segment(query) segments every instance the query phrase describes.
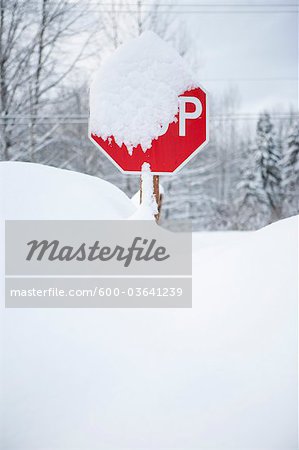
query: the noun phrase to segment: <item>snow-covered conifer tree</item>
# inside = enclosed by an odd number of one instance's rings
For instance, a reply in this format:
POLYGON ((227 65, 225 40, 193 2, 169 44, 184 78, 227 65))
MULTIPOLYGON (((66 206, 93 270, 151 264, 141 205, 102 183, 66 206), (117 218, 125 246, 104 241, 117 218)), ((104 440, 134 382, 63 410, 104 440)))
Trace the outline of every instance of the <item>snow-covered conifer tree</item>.
POLYGON ((283 211, 285 216, 293 215, 298 213, 299 174, 299 123, 297 122, 290 127, 287 138, 286 144, 284 148, 284 155, 281 161, 282 185, 283 196, 284 200, 283 211))
POLYGON ((256 153, 256 169, 259 173, 257 176, 261 178, 262 186, 267 196, 271 209, 272 220, 280 218, 281 212, 281 171, 280 167, 281 157, 281 152, 280 147, 277 143, 273 125, 269 114, 266 113, 261 114, 257 124, 256 153))
POLYGON ((236 187, 236 208, 238 220, 238 228, 243 230, 244 229, 251 230, 260 228, 269 222, 271 215, 271 208, 268 196, 265 190, 262 175, 260 168, 260 162, 258 158, 259 154, 256 145, 248 143, 248 150, 240 174, 240 180, 236 187))
POLYGON ((240 180, 237 186, 237 196, 236 203, 238 214, 238 220, 239 228, 244 229, 255 229, 281 217, 282 194, 281 189, 281 148, 277 141, 269 113, 261 114, 257 124, 257 130, 256 141, 254 145, 250 145, 241 171, 240 180))

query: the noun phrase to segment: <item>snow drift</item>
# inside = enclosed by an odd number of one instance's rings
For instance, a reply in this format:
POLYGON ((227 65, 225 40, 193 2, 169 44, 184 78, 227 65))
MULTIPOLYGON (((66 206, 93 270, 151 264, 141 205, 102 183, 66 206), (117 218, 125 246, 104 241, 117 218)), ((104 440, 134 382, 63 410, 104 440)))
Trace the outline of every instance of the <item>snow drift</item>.
MULTIPOLYGON (((229 449, 289 450, 297 447, 297 218, 291 218, 274 224, 257 232, 195 233, 193 241, 193 308, 184 310, 84 309, 53 310, 29 309, 1 310, 3 347, 2 395, 3 441, 0 447, 8 450, 33 449, 57 450, 136 449, 229 449)), ((19 163, 0 163, 0 176, 5 178, 4 216, 8 218, 84 218, 102 218, 132 213, 126 196, 110 185, 90 177, 50 168, 19 163)), ((2 233, 0 247, 4 246, 2 233)))
POLYGON ((43 165, 19 162, 0 162, 0 188, 1 192, 0 217, 8 219, 72 219, 76 220, 85 219, 125 219, 135 212, 136 208, 128 197, 119 189, 110 183, 98 178, 79 173, 43 165))
POLYGON ((139 143, 145 152, 150 147, 152 140, 159 137, 161 130, 173 122, 178 111, 178 96, 189 90, 198 86, 193 75, 189 71, 180 55, 169 45, 152 32, 146 31, 138 38, 132 40, 118 48, 111 57, 107 60, 96 74, 90 89, 90 131, 106 140, 112 135, 119 146, 125 144, 131 152, 139 143))

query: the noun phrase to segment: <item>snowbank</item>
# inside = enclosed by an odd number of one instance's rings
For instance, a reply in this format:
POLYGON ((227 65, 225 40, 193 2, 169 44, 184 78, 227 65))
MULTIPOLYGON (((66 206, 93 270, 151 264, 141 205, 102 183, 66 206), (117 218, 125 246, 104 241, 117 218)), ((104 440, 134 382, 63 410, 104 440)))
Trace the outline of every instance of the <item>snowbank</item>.
POLYGON ((140 205, 139 205, 134 213, 127 219, 130 220, 149 220, 153 221, 155 220, 155 216, 154 215, 153 210, 150 205, 144 203, 140 205))
POLYGON ((13 219, 106 219, 125 219, 134 213, 136 209, 129 198, 119 189, 110 183, 95 177, 43 165, 18 162, 0 162, 0 188, 1 192, 0 213, 0 218, 13 219))
POLYGON ((178 96, 197 86, 195 79, 186 66, 184 61, 176 51, 152 32, 144 32, 139 38, 130 41, 117 49, 96 74, 90 89, 90 131, 106 140, 113 135, 116 142, 120 147, 123 143, 131 150, 139 144, 145 150, 151 147, 151 142, 161 134, 161 128, 167 128, 170 123, 174 121, 178 110, 178 96))
MULTIPOLYGON (((230 233, 195 233, 193 239, 193 309, 140 310, 136 309, 70 309, 66 310, 36 309, 1 310, 3 347, 2 396, 0 406, 3 410, 3 449, 58 449, 69 450, 124 449, 139 450, 143 448, 188 450, 192 448, 282 450, 297 448, 297 232, 297 218, 291 218, 274 224, 257 232, 230 233)), ((47 167, 20 163, 0 163, 0 174, 5 202, 2 214, 8 218, 100 218, 128 216, 132 210, 131 201, 110 184, 90 177, 47 167)), ((3 234, 0 234, 0 248, 4 247, 3 234)))
MULTIPOLYGON (((139 190, 131 197, 131 201, 132 201, 134 206, 137 208, 140 206, 140 192, 139 190)), ((159 190, 160 194, 164 196, 164 188, 162 184, 160 182, 159 186, 159 190)))
POLYGON ((153 192, 153 178, 151 174, 150 167, 150 163, 143 163, 142 167, 141 184, 142 193, 141 200, 141 204, 137 208, 136 212, 129 218, 132 220, 155 220, 155 216, 158 212, 158 207, 157 202, 155 196, 153 192))

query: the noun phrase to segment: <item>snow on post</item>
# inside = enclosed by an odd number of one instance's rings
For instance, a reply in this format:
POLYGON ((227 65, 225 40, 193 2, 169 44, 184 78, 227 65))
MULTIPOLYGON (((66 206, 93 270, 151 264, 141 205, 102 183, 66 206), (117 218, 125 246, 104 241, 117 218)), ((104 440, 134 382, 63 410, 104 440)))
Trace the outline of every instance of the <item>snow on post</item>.
POLYGON ((153 176, 152 176, 149 163, 143 163, 142 168, 142 172, 140 181, 141 187, 141 202, 135 213, 129 219, 140 220, 154 220, 156 215, 158 214, 158 207, 157 203, 156 198, 153 191, 153 176))
POLYGON ((176 118, 175 117, 178 112, 178 97, 186 91, 198 86, 194 77, 179 54, 169 45, 152 32, 147 31, 140 36, 119 47, 112 56, 107 59, 95 76, 90 89, 90 132, 106 140, 113 136, 119 146, 125 143, 131 155, 135 146, 140 144, 144 152, 151 147, 153 140, 158 138, 176 118))
POLYGON ((141 203, 144 207, 148 209, 153 218, 157 213, 158 215, 158 207, 156 199, 153 192, 153 178, 151 174, 150 165, 149 163, 144 163, 142 167, 141 182, 142 188, 141 203))

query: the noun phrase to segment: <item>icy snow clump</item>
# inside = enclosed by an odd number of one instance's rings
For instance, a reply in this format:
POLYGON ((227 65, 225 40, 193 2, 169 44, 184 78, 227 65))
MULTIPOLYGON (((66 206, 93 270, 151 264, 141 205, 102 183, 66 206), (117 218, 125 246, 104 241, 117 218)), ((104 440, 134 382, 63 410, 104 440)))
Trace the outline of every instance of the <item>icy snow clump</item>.
POLYGON ((131 154, 134 147, 140 144, 144 152, 150 148, 153 140, 159 137, 162 130, 166 130, 169 124, 173 122, 178 111, 178 96, 189 90, 198 86, 193 75, 189 71, 183 59, 171 46, 158 37, 155 33, 147 31, 137 38, 119 47, 96 74, 90 89, 90 132, 106 140, 113 136, 119 146, 125 144, 131 154))

